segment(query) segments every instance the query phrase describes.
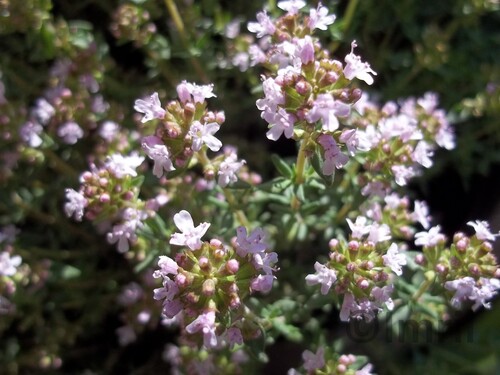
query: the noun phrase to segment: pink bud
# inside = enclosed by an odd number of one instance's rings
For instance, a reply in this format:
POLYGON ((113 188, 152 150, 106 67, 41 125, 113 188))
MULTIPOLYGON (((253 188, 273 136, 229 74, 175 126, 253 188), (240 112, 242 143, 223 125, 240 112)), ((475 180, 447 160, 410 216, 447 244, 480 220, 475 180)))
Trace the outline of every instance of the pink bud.
POLYGON ((235 274, 239 269, 239 262, 235 259, 230 259, 226 264, 226 270, 231 274, 235 274))

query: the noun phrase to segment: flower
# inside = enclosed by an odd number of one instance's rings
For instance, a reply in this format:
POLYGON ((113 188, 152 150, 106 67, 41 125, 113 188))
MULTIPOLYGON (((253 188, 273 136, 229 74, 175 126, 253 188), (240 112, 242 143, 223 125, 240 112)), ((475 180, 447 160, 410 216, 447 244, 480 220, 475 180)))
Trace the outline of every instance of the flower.
POLYGON ((497 234, 492 234, 489 229, 489 223, 485 221, 481 221, 477 220, 475 221, 471 221, 467 222, 467 225, 472 226, 474 229, 476 233, 476 237, 480 240, 486 241, 487 240, 491 241, 495 241, 495 237, 496 237, 500 236, 500 232, 497 234))
POLYGON ((361 58, 353 53, 355 47, 357 46, 356 41, 351 42, 351 52, 345 58, 346 65, 344 68, 344 75, 348 80, 352 80, 353 78, 357 78, 364 81, 370 86, 374 81, 373 77, 369 74, 377 75, 377 73, 372 70, 369 64, 365 62, 361 62, 361 58))
POLYGON ((407 261, 405 255, 398 252, 398 247, 394 242, 389 248, 386 254, 382 256, 385 265, 389 267, 398 276, 402 275, 402 266, 407 264, 407 261))
POLYGON ((327 30, 327 26, 333 24, 337 16, 333 15, 328 15, 328 9, 319 3, 316 9, 312 8, 310 10, 309 16, 308 27, 312 30, 316 28, 322 30, 327 30))
POLYGON ((161 269, 159 270, 154 271, 153 276, 155 278, 166 277, 171 274, 175 276, 178 272, 178 265, 174 260, 167 256, 160 256, 159 258, 158 265, 161 269))
POLYGON ((57 132, 58 136, 62 138, 65 143, 71 145, 76 144, 78 140, 84 136, 84 133, 81 127, 77 123, 72 121, 68 121, 59 127, 57 132))
POLYGON ((140 122, 144 123, 154 119, 162 119, 166 116, 166 111, 162 107, 157 92, 154 92, 149 99, 145 100, 141 99, 137 99, 134 104, 134 108, 137 112, 144 113, 144 115, 140 122))
POLYGON ((196 250, 200 249, 202 245, 201 238, 207 231, 210 226, 210 223, 203 222, 195 228, 191 214, 185 210, 182 210, 178 213, 173 216, 174 222, 177 227, 182 233, 173 233, 170 240, 170 244, 189 247, 192 250, 196 250))
POLYGON ((364 235, 369 233, 370 232, 371 224, 370 225, 366 225, 367 221, 367 218, 363 216, 358 216, 355 222, 353 223, 348 217, 346 220, 352 232, 352 237, 357 239, 361 239, 364 235))
POLYGON ((322 264, 316 261, 314 266, 316 273, 314 274, 310 274, 305 277, 307 285, 321 284, 321 294, 326 295, 330 289, 332 285, 336 282, 337 278, 335 271, 322 264))
POLYGON ((324 175, 333 175, 336 167, 338 169, 343 167, 349 160, 347 156, 341 152, 335 140, 332 135, 326 134, 322 134, 317 138, 317 142, 323 147, 324 153, 325 161, 323 165, 322 171, 324 175))
POLYGON ((2 252, 1 254, 0 252, 0 276, 11 276, 15 275, 17 271, 17 267, 21 264, 22 260, 20 256, 16 255, 12 257, 11 258, 10 253, 6 252, 2 252))
POLYGON ((427 205, 424 201, 415 201, 413 214, 411 214, 412 219, 419 222, 424 228, 424 229, 428 229, 430 226, 430 222, 429 209, 427 205))
POLYGON ((290 15, 294 15, 298 13, 298 11, 306 5, 306 2, 302 0, 286 0, 278 2, 277 6, 281 9, 287 11, 290 15))
POLYGON ((123 178, 128 175, 133 177, 137 176, 136 168, 144 162, 144 157, 139 156, 138 154, 134 152, 129 156, 124 156, 120 154, 115 154, 108 156, 106 160, 105 165, 115 176, 117 178, 123 178))
POLYGON ((237 246, 236 249, 237 254, 243 257, 248 254, 252 254, 261 253, 265 251, 268 246, 264 241, 265 234, 262 228, 256 228, 248 235, 245 227, 241 226, 236 229, 237 234, 237 238, 235 242, 237 246))
POLYGON ((436 246, 439 242, 444 241, 444 235, 440 233, 441 228, 438 224, 437 226, 430 228, 428 232, 423 231, 415 234, 415 244, 421 246, 425 246, 429 247, 436 246))
POLYGON ((312 353, 311 351, 307 350, 303 352, 302 357, 304 361, 304 363, 303 367, 309 372, 311 372, 318 369, 318 370, 324 367, 325 366, 324 351, 324 350, 321 346, 317 351, 316 353, 312 353))
POLYGON ((445 288, 452 291, 456 291, 450 302, 454 308, 460 308, 462 303, 468 299, 475 302, 471 310, 476 311, 481 305, 489 309, 491 304, 485 301, 494 297, 500 288, 500 280, 493 278, 489 279, 481 277, 477 283, 472 277, 464 277, 456 280, 448 281, 444 284, 445 288))
POLYGON ((310 123, 314 123, 321 119, 322 121, 322 129, 331 132, 335 131, 339 126, 338 117, 347 117, 350 113, 350 106, 338 100, 335 100, 331 94, 319 94, 314 101, 311 109, 306 113, 306 120, 310 123))
POLYGON ((84 209, 87 204, 86 198, 80 193, 68 187, 65 191, 68 202, 65 203, 64 208, 65 212, 68 217, 74 216, 75 220, 81 221, 84 213, 84 209))
POLYGON ((197 332, 202 331, 204 340, 204 346, 207 348, 214 348, 217 344, 217 338, 215 334, 215 311, 208 311, 208 312, 201 314, 191 323, 186 327, 186 332, 193 334, 197 332))
POLYGON ((270 140, 277 141, 283 133, 286 138, 292 138, 294 131, 294 124, 296 120, 295 116, 287 112, 283 108, 279 108, 277 112, 266 111, 262 113, 262 117, 270 124, 269 129, 267 133, 266 132, 266 137, 270 140))
POLYGON ((182 103, 193 100, 195 104, 196 103, 202 103, 206 99, 217 96, 213 92, 214 84, 204 85, 199 85, 192 83, 187 82, 184 80, 177 87, 177 91, 179 98, 182 103))
POLYGON ((198 121, 194 121, 191 125, 190 129, 188 134, 192 137, 192 145, 191 147, 193 151, 199 151, 204 143, 206 144, 210 150, 214 151, 218 151, 222 146, 221 141, 212 135, 219 130, 220 126, 217 122, 213 122, 206 124, 202 124, 198 121))
POLYGON ((259 12, 256 16, 258 22, 249 22, 247 27, 250 32, 256 33, 257 38, 261 38, 266 35, 273 35, 276 29, 271 19, 264 10, 263 12, 259 12))
POLYGON ((237 161, 237 156, 235 153, 231 153, 220 163, 218 173, 218 184, 222 187, 226 186, 232 182, 236 182, 237 180, 236 172, 245 164, 245 160, 237 161))
POLYGON ((148 136, 143 139, 142 143, 142 147, 145 151, 148 156, 154 161, 153 170, 153 174, 160 179, 163 175, 164 171, 168 172, 175 170, 171 159, 170 158, 171 156, 167 148, 161 141, 158 137, 154 136, 148 136))

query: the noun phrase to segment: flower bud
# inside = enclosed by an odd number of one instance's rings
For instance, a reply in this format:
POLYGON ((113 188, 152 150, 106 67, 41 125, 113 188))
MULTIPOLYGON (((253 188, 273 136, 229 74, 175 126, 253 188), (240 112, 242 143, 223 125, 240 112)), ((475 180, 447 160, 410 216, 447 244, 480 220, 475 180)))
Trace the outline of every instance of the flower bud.
POLYGON ((339 364, 337 367, 337 372, 343 374, 341 373, 345 373, 347 369, 347 367, 343 364, 339 364))
POLYGON ((356 282, 357 286, 361 289, 367 289, 370 285, 369 281, 363 278, 361 278, 356 282))
POLYGON ((226 264, 226 270, 231 274, 235 274, 239 269, 239 262, 235 259, 230 259, 226 264))
POLYGON ((201 269, 205 271, 209 271, 211 267, 211 266, 210 262, 208 258, 204 256, 203 256, 199 258, 198 263, 201 269))
POLYGON ((457 251, 461 253, 465 253, 469 244, 469 241, 467 237, 464 237, 456 242, 456 247, 457 251))
POLYGON ((218 239, 211 239, 210 242, 210 248, 213 250, 222 248, 222 242, 218 239))
POLYGON ((336 239, 334 238, 329 241, 329 247, 331 251, 336 250, 337 247, 339 243, 340 242, 336 239))
POLYGON ((358 250, 359 248, 359 242, 355 240, 351 240, 350 242, 349 240, 348 247, 349 251, 353 251, 354 252, 358 250))
POLYGON ((202 286, 202 291, 203 295, 208 296, 210 296, 214 294, 215 292, 215 288, 216 284, 214 279, 209 279, 205 280, 202 286))
POLYGON ((444 275, 448 273, 448 267, 440 263, 438 263, 435 268, 436 272, 437 272, 442 275, 444 275))
POLYGON ((346 270, 349 272, 355 272, 357 270, 357 266, 356 263, 351 262, 346 265, 346 270))
POLYGON ((468 269, 471 275, 475 276, 479 276, 481 274, 481 270, 479 266, 477 264, 473 263, 469 265, 468 269))

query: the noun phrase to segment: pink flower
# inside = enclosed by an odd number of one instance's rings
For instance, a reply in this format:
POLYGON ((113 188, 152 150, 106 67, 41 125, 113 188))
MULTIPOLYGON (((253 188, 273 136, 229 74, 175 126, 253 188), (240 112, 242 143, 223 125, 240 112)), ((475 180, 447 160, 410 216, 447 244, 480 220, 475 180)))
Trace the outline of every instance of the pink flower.
POLYGON ((64 143, 72 145, 77 143, 79 139, 83 137, 84 133, 81 127, 77 123, 72 121, 68 121, 63 124, 59 127, 57 132, 58 136, 63 139, 64 143))
POLYGON ((241 226, 236 229, 237 234, 236 245, 237 245, 236 250, 237 254, 243 257, 249 254, 263 253, 268 246, 264 241, 265 233, 262 228, 256 228, 248 235, 245 227, 241 226))
POLYGON ((169 276, 167 275, 176 275, 178 272, 178 265, 174 260, 167 256, 160 256, 159 258, 158 265, 161 269, 159 270, 154 271, 153 276, 154 278, 167 277, 169 276))
POLYGON ((372 70, 369 64, 365 62, 361 62, 361 58, 353 53, 354 49, 357 45, 355 40, 351 44, 351 53, 345 57, 346 66, 344 68, 344 75, 348 80, 352 80, 353 78, 357 78, 364 81, 370 85, 374 82, 373 77, 369 74, 377 75, 377 73, 372 70))
POLYGON ((138 112, 143 113, 144 115, 141 121, 143 123, 147 122, 155 118, 158 119, 164 119, 166 112, 162 107, 157 92, 154 92, 149 99, 145 100, 141 99, 137 99, 134 104, 134 109, 138 112))
POLYGON ((321 284, 321 294, 326 295, 330 289, 332 285, 336 282, 337 278, 335 271, 322 264, 316 261, 314 267, 317 273, 311 274, 306 276, 306 281, 307 285, 321 284))
POLYGON ((324 350, 321 346, 317 351, 316 353, 312 353, 311 351, 307 350, 303 352, 302 357, 304 361, 304 365, 303 366, 308 372, 312 372, 312 371, 321 369, 325 366, 324 351, 324 350))
POLYGON ((65 203, 64 208, 65 212, 68 217, 74 216, 75 220, 81 221, 84 213, 84 209, 87 205, 87 201, 85 197, 80 193, 72 189, 68 188, 65 191, 68 202, 65 203))
POLYGON ((215 311, 208 311, 208 312, 201 314, 191 323, 186 327, 186 332, 193 334, 200 331, 203 333, 204 343, 205 348, 214 348, 217 344, 217 338, 215 332, 215 311))
POLYGON ((271 290, 273 283, 275 277, 272 275, 259 275, 251 281, 250 285, 250 289, 253 291, 258 291, 262 293, 267 293, 271 290))
POLYGON ((190 129, 188 134, 192 137, 192 145, 191 147, 193 151, 200 151, 204 143, 209 149, 215 152, 219 150, 223 146, 220 140, 216 138, 213 134, 219 130, 220 126, 217 122, 213 122, 206 124, 202 124, 198 121, 194 121, 191 125, 190 129))
POLYGON ((243 337, 240 329, 236 327, 230 327, 226 332, 226 338, 228 343, 231 348, 236 344, 241 345, 243 344, 243 337))
POLYGON ((182 233, 173 233, 170 240, 170 244, 181 246, 187 246, 192 250, 196 250, 200 249, 202 245, 201 238, 207 231, 211 224, 204 222, 194 228, 194 223, 191 216, 189 212, 183 210, 178 213, 174 215, 174 222, 177 227, 182 233))
POLYGON ((306 120, 310 123, 314 123, 321 119, 322 121, 322 129, 331 132, 335 131, 339 126, 338 117, 347 117, 350 113, 350 106, 340 101, 333 98, 331 94, 319 94, 315 100, 311 109, 306 113, 306 120))
POLYGON ((334 175, 335 168, 339 169, 343 167, 349 160, 347 156, 341 152, 335 140, 332 135, 326 134, 322 134, 317 138, 317 142, 323 147, 325 160, 323 166, 322 171, 324 175, 334 175))
POLYGON ((278 140, 283 133, 286 138, 292 138, 294 131, 294 124, 296 120, 295 116, 287 112, 283 108, 279 108, 278 112, 263 112, 262 117, 270 124, 270 128, 266 134, 267 138, 274 141, 278 140))
POLYGON ((327 26, 333 24, 337 16, 333 15, 328 15, 328 9, 319 3, 316 9, 312 8, 310 10, 309 16, 308 27, 312 30, 316 28, 322 30, 327 30, 327 26))
POLYGON ((273 35, 276 29, 271 19, 267 14, 268 13, 264 11, 257 13, 257 22, 248 22, 248 30, 253 33, 256 33, 257 38, 261 38, 266 35, 273 35))
POLYGON ((245 164, 245 160, 237 161, 237 156, 235 153, 231 153, 220 163, 218 173, 218 184, 223 187, 227 186, 229 183, 236 182, 237 178, 236 174, 241 167, 245 164))
POLYGON ((149 158, 154 161, 153 170, 153 174, 160 179, 163 175, 164 171, 167 172, 175 170, 175 168, 172 163, 171 156, 167 148, 161 141, 158 137, 154 136, 148 136, 143 139, 142 143, 142 147, 149 158))

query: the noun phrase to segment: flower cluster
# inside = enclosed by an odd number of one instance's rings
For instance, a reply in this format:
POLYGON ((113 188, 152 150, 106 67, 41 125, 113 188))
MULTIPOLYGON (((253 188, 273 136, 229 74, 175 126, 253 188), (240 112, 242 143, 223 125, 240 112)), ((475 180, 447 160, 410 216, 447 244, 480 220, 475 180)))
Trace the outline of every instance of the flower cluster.
POLYGON ((359 139, 363 149, 368 151, 362 154, 365 172, 358 177, 364 195, 384 195, 390 190, 393 181, 400 186, 406 185, 411 178, 418 175, 423 167, 430 168, 433 163, 431 158, 436 148, 441 147, 451 150, 454 146, 454 135, 443 110, 437 108, 438 103, 436 94, 428 93, 419 99, 410 98, 398 103, 390 102, 379 108, 364 97, 354 105, 359 115, 352 117, 352 124, 357 127, 359 139))
POLYGON ((173 259, 167 256, 161 256, 157 266, 161 267, 152 276, 163 279, 163 287, 154 290, 154 298, 163 301, 163 313, 167 319, 177 320, 182 326, 184 333, 190 335, 186 338, 195 343, 201 341, 206 348, 214 348, 225 343, 231 346, 242 344, 244 339, 254 338, 260 334, 259 323, 246 307, 243 299, 255 292, 268 293, 272 287, 277 259, 277 253, 267 251, 268 246, 264 241, 264 232, 259 227, 248 235, 245 228, 239 227, 231 245, 225 245, 217 238, 205 243, 201 238, 209 229, 210 223, 202 223, 195 227, 191 215, 184 210, 174 215, 174 222, 181 232, 171 235, 170 244, 184 247, 173 259))
POLYGON ((451 296, 450 301, 452 307, 459 309, 463 304, 473 302, 472 307, 474 311, 482 306, 490 308, 489 300, 495 296, 500 288, 500 271, 496 258, 492 252, 492 243, 499 234, 492 234, 486 221, 471 221, 467 224, 474 228, 476 235, 470 236, 460 232, 455 234, 451 245, 446 248, 446 238, 440 231, 440 226, 435 226, 424 232, 420 232, 415 235, 415 244, 423 246, 423 250, 414 260, 424 269, 430 280, 444 288, 446 295, 451 296))
MULTIPOLYGON (((318 347, 316 354, 306 349, 302 354, 302 358, 304 362, 302 366, 306 373, 312 375, 318 374, 345 375, 371 375, 373 366, 360 356, 358 357, 352 354, 347 354, 337 355, 322 347, 318 347)), ((287 375, 301 375, 301 373, 295 369, 290 369, 287 375)))
MULTIPOLYGON (((147 156, 154 161, 153 170, 154 175, 160 178, 164 175, 180 169, 182 171, 197 163, 201 164, 205 178, 210 181, 216 178, 220 186, 224 187, 233 182, 237 181, 237 174, 245 163, 244 159, 238 161, 235 150, 221 154, 210 160, 205 153, 207 149, 217 153, 222 147, 222 142, 214 135, 220 128, 225 119, 224 113, 208 111, 206 99, 214 97, 213 85, 199 85, 183 81, 177 88, 178 100, 169 102, 163 109, 157 92, 153 93, 149 98, 135 100, 134 109, 143 114, 141 122, 146 123, 152 120, 159 120, 152 134, 145 135, 142 140, 142 147, 147 156)), ((145 127, 144 132, 148 131, 149 127, 145 127)))
MULTIPOLYGON (((287 138, 303 141, 303 148, 310 157, 318 153, 324 161, 322 169, 323 175, 332 175, 336 168, 342 168, 348 161, 348 155, 352 156, 359 150, 364 149, 356 129, 348 125, 347 120, 351 113, 353 105, 361 96, 361 90, 351 85, 354 79, 362 80, 369 84, 373 83, 372 75, 376 75, 368 63, 362 62, 360 57, 354 53, 355 41, 351 45, 351 52, 344 58, 345 64, 329 56, 328 52, 312 34, 316 28, 324 30, 335 21, 335 17, 328 14, 327 8, 318 3, 317 9, 311 8, 308 16, 299 11, 305 6, 305 2, 280 1, 277 6, 288 13, 275 20, 271 19, 264 11, 257 15, 258 22, 250 22, 247 28, 265 41, 266 48, 259 51, 259 62, 265 65, 272 73, 263 80, 263 89, 265 97, 257 101, 257 106, 262 112, 261 116, 269 124, 268 139, 275 141, 283 135, 287 138)), ((258 48, 254 44, 253 51, 258 48)))
POLYGON ((388 225, 374 222, 363 216, 358 216, 354 223, 349 219, 347 219, 351 232, 348 240, 334 239, 330 241, 330 260, 325 264, 316 262, 314 266, 316 273, 306 276, 306 284, 311 285, 321 285, 321 293, 325 295, 332 289, 336 295, 343 295, 343 301, 340 315, 341 321, 348 321, 352 318, 370 320, 386 306, 391 311, 394 305, 391 297, 394 287, 391 281, 390 274, 402 275, 402 268, 407 262, 405 255, 397 244, 391 241, 390 229, 388 225))
POLYGON ((12 303, 7 297, 11 296, 15 293, 16 289, 15 277, 22 262, 21 256, 12 254, 14 250, 13 245, 17 231, 16 227, 10 225, 0 229, 0 315, 6 314, 13 311, 14 307, 12 303))

